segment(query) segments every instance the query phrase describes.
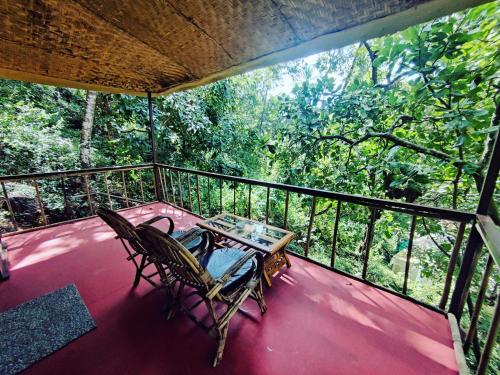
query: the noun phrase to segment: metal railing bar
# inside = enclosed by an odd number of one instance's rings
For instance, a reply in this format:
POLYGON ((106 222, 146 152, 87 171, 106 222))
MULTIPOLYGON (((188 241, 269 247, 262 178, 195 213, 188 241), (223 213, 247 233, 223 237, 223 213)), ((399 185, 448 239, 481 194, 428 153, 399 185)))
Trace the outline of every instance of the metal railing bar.
POLYGON ((69 204, 67 195, 65 186, 64 177, 61 176, 60 178, 62 191, 63 192, 64 208, 65 212, 69 212, 69 204))
POLYGON ((302 194, 357 204, 380 209, 400 212, 408 214, 454 221, 464 222, 468 222, 476 218, 474 213, 450 209, 433 207, 411 203, 387 200, 378 198, 367 197, 359 195, 342 193, 313 188, 303 187, 278 183, 267 182, 258 180, 220 174, 211 172, 200 171, 160 164, 165 167, 178 171, 187 172, 213 178, 222 178, 225 180, 282 190, 302 194))
POLYGON ((210 177, 207 177, 207 183, 208 207, 208 216, 212 215, 211 214, 211 200, 210 183, 210 177))
POLYGON ((3 192, 4 197, 6 201, 7 206, 11 219, 12 222, 16 231, 19 231, 19 226, 15 217, 14 211, 13 211, 7 191, 6 187, 4 182, 1 182, 1 184, 3 192))
POLYGON ((236 215, 236 182, 233 182, 233 214, 236 215))
POLYGON ((333 269, 335 265, 336 251, 337 245, 338 231, 340 218, 341 206, 341 201, 337 201, 336 212, 335 220, 333 229, 332 250, 330 265, 333 269))
POLYGON ((371 244, 373 238, 374 232, 374 227, 377 213, 379 212, 373 207, 370 211, 370 217, 368 226, 366 234, 366 238, 363 251, 363 258, 362 279, 366 279, 368 264, 370 252, 371 244))
POLYGON ((475 335, 480 313, 484 300, 488 286, 489 279, 492 271, 494 262, 492 257, 488 256, 486 267, 482 277, 479 291, 477 296, 467 332, 463 347, 464 352, 467 353, 471 345, 475 335))
POLYGON ((408 279, 411 259, 413 244, 414 235, 416 227, 416 221, 417 217, 416 216, 412 216, 409 239, 407 247, 407 254, 405 268, 403 287, 403 294, 407 294, 408 279))
POLYGON ((179 195, 181 207, 184 208, 183 193, 181 184, 180 171, 177 171, 177 182, 179 195))
POLYGON ((142 203, 145 203, 145 199, 143 183, 142 175, 142 171, 138 171, 139 180, 142 203))
POLYGON ((199 177, 200 176, 196 175, 196 189, 197 197, 198 211, 199 215, 202 215, 201 201, 200 190, 199 177))
POLYGON ((135 170, 148 169, 153 168, 153 164, 140 164, 138 165, 132 165, 109 167, 104 167, 74 170, 62 171, 47 172, 41 173, 25 174, 11 175, 0 176, 0 182, 13 182, 23 180, 42 179, 46 178, 63 177, 77 177, 86 174, 93 174, 103 172, 107 172, 111 171, 116 172, 122 171, 135 170))
POLYGON ((284 221, 284 229, 288 230, 288 219, 289 201, 289 192, 287 189, 285 196, 285 204, 284 221))
POLYGON ((103 178, 105 186, 106 193, 108 200, 109 208, 112 209, 113 209, 113 205, 110 192, 109 185, 107 179, 106 173, 104 173, 103 176, 103 178))
POLYGON ((451 253, 444 285, 443 292, 439 306, 442 310, 445 308, 448 301, 453 275, 457 262, 460 248, 462 243, 465 230, 466 226, 466 223, 462 222, 459 227, 453 248, 451 253))
POLYGON ((43 225, 47 225, 47 220, 43 203, 41 197, 38 184, 36 180, 33 180, 33 184, 35 191, 37 203, 38 203, 40 210, 41 217, 43 225))
POLYGON ((186 173, 187 183, 188 189, 188 193, 189 203, 190 211, 193 211, 192 193, 191 189, 190 174, 188 173, 186 173))
POLYGON ((251 201, 252 189, 252 185, 250 184, 248 184, 249 189, 248 190, 248 210, 247 215, 250 220, 251 218, 251 201))
POLYGON ((169 200, 166 191, 167 191, 166 187, 165 174, 165 169, 163 168, 159 168, 160 190, 161 189, 163 197, 164 200, 168 202, 169 200))
POLYGON ((85 192, 87 197, 88 205, 89 203, 89 208, 91 215, 94 215, 94 211, 92 203, 90 190, 88 182, 88 175, 83 175, 84 185, 85 192))
POLYGON ((128 194, 126 180, 125 171, 121 171, 122 181, 123 186, 123 190, 124 194, 126 207, 129 207, 128 194))
POLYGON ((492 351, 496 343, 496 340, 500 318, 500 293, 498 293, 495 308, 495 312, 493 317, 491 321, 487 336, 485 342, 483 351, 478 366, 477 375, 483 375, 487 373, 488 366, 492 351))
POLYGON ((266 210, 265 223, 268 224, 269 222, 269 215, 270 197, 270 189, 271 188, 267 187, 266 194, 266 210))
POLYGON ((223 196, 222 198, 223 190, 223 182, 222 178, 219 178, 219 210, 221 214, 223 210, 223 196))
POLYGON ((305 247, 305 256, 307 257, 309 256, 310 244, 312 230, 314 219, 316 207, 316 198, 317 197, 313 196, 311 208, 310 213, 310 218, 307 231, 307 235, 305 247))

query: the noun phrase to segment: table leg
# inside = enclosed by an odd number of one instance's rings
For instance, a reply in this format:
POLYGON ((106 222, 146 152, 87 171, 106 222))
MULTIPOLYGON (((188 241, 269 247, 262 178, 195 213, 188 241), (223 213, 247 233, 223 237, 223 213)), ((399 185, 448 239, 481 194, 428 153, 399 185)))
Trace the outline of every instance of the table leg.
POLYGON ((271 279, 266 270, 264 270, 263 275, 264 278, 268 287, 271 288, 272 286, 272 284, 271 279))
POLYGON ((285 250, 286 249, 283 249, 283 253, 287 267, 288 268, 292 267, 291 266, 291 262, 285 250))

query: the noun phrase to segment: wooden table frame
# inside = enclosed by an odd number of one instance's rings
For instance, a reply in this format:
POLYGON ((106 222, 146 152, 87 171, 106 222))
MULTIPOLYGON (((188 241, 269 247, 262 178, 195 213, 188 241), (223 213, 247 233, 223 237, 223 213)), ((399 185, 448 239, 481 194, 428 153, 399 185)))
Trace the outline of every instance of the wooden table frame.
POLYGON ((284 266, 291 267, 291 263, 286 252, 286 247, 296 235, 294 233, 280 228, 243 217, 228 213, 221 213, 204 221, 197 224, 197 225, 214 233, 225 239, 228 239, 241 244, 247 247, 256 249, 264 253, 264 269, 263 276, 268 286, 272 287, 271 277, 284 266), (249 221, 268 228, 275 231, 285 234, 281 239, 275 239, 261 234, 260 236, 266 240, 273 241, 272 245, 268 246, 263 245, 218 227, 208 224, 210 222, 218 222, 228 227, 230 231, 235 225, 229 227, 227 222, 220 222, 225 215, 236 219, 239 221, 249 221))

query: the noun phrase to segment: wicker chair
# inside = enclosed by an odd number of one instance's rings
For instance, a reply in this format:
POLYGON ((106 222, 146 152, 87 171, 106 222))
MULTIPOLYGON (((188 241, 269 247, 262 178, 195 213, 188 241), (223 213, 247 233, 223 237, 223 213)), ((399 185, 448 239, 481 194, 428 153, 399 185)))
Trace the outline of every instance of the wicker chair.
MULTIPOLYGON (((165 269, 157 264, 156 271, 150 274, 145 274, 145 270, 154 263, 148 257, 148 252, 141 243, 140 239, 137 235, 135 226, 121 215, 114 211, 105 207, 99 207, 96 214, 113 229, 117 235, 115 238, 121 241, 128 255, 127 260, 132 262, 136 268, 136 272, 133 284, 133 288, 137 286, 142 278, 154 286, 159 286, 151 279, 160 273, 160 279, 167 280, 168 276, 165 269), (136 260, 140 258, 139 262, 136 260)), ((164 216, 157 216, 144 222, 146 224, 152 224, 161 220, 169 220, 169 225, 168 234, 182 241, 189 250, 193 252, 201 245, 202 241, 201 236, 193 236, 193 231, 174 231, 174 222, 170 217, 164 216)))
MULTIPOLYGON (((195 256, 180 242, 150 225, 142 224, 137 227, 137 233, 155 261, 162 263, 168 267, 177 284, 177 291, 173 294, 176 300, 171 304, 170 319, 178 309, 182 311, 194 321, 215 336, 218 346, 213 363, 214 367, 221 361, 227 335, 229 321, 248 297, 252 298, 257 301, 262 315, 267 309, 262 291, 261 279, 263 268, 263 255, 254 250, 245 251, 234 248, 226 248, 214 249, 214 241, 212 232, 203 230, 203 245, 199 250, 199 257, 195 256), (197 320, 191 311, 202 303, 205 303, 213 324, 208 328, 197 320), (224 303, 227 307, 224 313, 217 315, 214 306, 214 300, 224 303), (184 306, 182 300, 195 295, 201 297, 190 307, 184 306), (194 289, 191 293, 183 296, 183 289, 186 285, 194 289)), ((169 285, 175 288, 175 284, 169 281, 169 285)))

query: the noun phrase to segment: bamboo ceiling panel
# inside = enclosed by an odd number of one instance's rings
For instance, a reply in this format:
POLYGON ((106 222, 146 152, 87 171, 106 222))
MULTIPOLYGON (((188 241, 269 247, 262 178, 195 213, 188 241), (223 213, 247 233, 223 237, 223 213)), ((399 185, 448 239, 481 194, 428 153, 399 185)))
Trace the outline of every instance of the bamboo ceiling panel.
POLYGON ((144 94, 149 91, 155 94, 166 93, 195 86, 253 69, 381 35, 445 14, 484 2, 479 0, 218 0, 18 0, 0 0, 0 77, 118 93, 144 94))

